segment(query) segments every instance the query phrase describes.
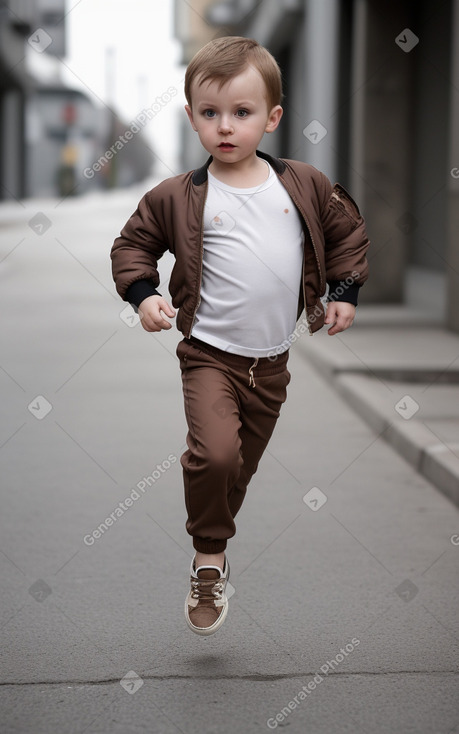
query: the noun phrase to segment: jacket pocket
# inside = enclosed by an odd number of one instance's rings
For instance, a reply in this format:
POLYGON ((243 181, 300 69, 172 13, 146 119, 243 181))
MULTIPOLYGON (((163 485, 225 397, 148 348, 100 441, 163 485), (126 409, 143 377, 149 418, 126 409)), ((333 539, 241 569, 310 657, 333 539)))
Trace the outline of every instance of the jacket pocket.
POLYGON ((347 191, 339 184, 335 184, 331 193, 329 202, 331 210, 333 209, 346 217, 350 226, 350 231, 356 228, 362 219, 358 206, 347 191))

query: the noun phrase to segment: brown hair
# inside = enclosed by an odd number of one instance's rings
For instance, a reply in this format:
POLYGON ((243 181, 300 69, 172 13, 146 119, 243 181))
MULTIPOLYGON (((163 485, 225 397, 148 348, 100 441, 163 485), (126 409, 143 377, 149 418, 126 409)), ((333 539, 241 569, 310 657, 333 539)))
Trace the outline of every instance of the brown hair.
POLYGON ((228 36, 215 39, 204 46, 201 50, 197 52, 188 65, 185 76, 185 95, 188 103, 191 107, 191 88, 194 81, 199 85, 210 80, 220 81, 220 88, 227 82, 242 72, 247 66, 251 65, 258 70, 264 81, 266 90, 265 94, 269 110, 282 102, 282 81, 280 69, 276 61, 269 51, 254 40, 243 37, 233 36, 228 36))

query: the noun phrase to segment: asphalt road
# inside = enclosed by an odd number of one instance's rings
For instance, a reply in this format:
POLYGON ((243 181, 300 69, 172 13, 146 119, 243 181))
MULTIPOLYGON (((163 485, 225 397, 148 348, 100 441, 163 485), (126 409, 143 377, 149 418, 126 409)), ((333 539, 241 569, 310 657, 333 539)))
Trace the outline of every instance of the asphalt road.
MULTIPOLYGON (((183 612, 192 548, 186 531, 180 460, 186 432, 175 347, 180 334, 174 329, 156 336, 144 332, 131 311, 114 293, 108 256, 113 239, 142 194, 137 190, 65 202, 33 201, 0 207, 1 339, 0 376, 2 415, 0 430, 1 521, 1 729, 4 734, 104 734, 108 733, 191 734, 257 733, 285 727, 292 734, 377 733, 450 734, 459 731, 458 660, 458 607, 459 511, 355 415, 294 344, 289 365, 292 376, 287 404, 237 520, 237 534, 228 547, 232 587, 229 615, 222 630, 210 638, 197 637, 186 628, 183 612)), ((172 261, 165 257, 162 270, 166 282, 172 261)))

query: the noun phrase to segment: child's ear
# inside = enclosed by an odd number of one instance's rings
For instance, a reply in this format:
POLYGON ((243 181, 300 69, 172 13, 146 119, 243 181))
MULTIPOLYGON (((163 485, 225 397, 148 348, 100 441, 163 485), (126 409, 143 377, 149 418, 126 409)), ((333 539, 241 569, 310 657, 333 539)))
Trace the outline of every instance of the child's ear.
POLYGON ((193 129, 193 130, 197 132, 197 129, 194 122, 193 115, 191 107, 188 104, 184 106, 187 113, 190 123, 193 129))
POLYGON ((283 108, 279 105, 274 106, 269 113, 267 124, 265 130, 265 132, 269 133, 275 131, 278 126, 280 121, 283 114, 283 108))

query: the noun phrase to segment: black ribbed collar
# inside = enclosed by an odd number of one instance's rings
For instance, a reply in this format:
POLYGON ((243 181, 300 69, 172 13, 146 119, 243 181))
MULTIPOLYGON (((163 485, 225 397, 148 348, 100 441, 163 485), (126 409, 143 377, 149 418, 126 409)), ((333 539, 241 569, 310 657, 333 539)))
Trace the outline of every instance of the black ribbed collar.
MULTIPOLYGON (((211 155, 201 168, 195 170, 192 176, 192 182, 196 185, 201 185, 207 181, 207 171, 209 166, 213 159, 211 155)), ((284 162, 280 159, 276 158, 257 150, 255 155, 267 161, 278 174, 282 174, 286 167, 284 162)))

